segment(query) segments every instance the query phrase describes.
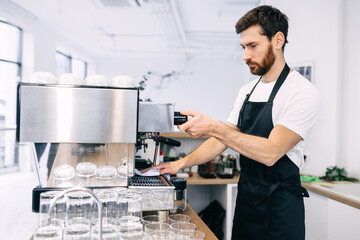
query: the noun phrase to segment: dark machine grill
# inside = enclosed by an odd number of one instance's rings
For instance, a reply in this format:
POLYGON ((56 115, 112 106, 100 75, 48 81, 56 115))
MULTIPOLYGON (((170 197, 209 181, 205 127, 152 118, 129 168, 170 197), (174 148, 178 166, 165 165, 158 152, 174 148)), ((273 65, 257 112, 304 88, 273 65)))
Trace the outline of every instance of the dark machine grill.
POLYGON ((170 182, 163 176, 150 176, 152 177, 146 176, 134 176, 129 178, 129 186, 140 187, 167 187, 172 186, 170 182))

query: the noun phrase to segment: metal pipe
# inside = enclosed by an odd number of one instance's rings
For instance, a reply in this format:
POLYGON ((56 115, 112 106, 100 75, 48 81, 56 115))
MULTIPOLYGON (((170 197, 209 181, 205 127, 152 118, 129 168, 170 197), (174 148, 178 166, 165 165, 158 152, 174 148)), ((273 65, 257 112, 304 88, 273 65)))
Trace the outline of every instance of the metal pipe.
POLYGON ((34 162, 36 171, 38 178, 40 189, 42 186, 42 182, 39 170, 39 162, 38 162, 40 159, 39 160, 36 152, 35 143, 33 143, 32 146, 33 153, 35 161, 34 162))
POLYGON ((106 153, 105 157, 106 155, 105 161, 105 165, 108 165, 108 160, 109 162, 108 155, 108 143, 105 143, 105 155, 106 153))
POLYGON ((179 15, 176 4, 175 4, 174 0, 170 0, 170 2, 172 10, 173 15, 175 19, 175 23, 177 27, 178 33, 179 33, 184 46, 186 47, 188 43, 187 40, 185 32, 179 15))

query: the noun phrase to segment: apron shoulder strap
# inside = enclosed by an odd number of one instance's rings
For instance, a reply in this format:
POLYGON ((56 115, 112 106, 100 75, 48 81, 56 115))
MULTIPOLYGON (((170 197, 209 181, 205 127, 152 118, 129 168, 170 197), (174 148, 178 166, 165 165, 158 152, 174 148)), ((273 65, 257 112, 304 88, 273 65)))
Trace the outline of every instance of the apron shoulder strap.
POLYGON ((278 91, 287 77, 288 73, 289 75, 290 70, 289 66, 285 63, 285 65, 283 69, 274 86, 270 96, 268 100, 268 102, 273 102, 274 99, 278 91))
POLYGON ((238 122, 237 126, 241 129, 241 120, 243 113, 245 105, 248 101, 251 95, 255 89, 258 84, 261 80, 262 77, 259 78, 259 79, 250 92, 251 93, 246 94, 246 96, 243 102, 243 104, 240 110, 239 116, 241 117, 238 118, 238 122))
POLYGON ((247 94, 246 97, 245 101, 248 101, 253 92, 260 81, 261 81, 262 77, 259 78, 259 79, 250 92, 250 93, 247 94))

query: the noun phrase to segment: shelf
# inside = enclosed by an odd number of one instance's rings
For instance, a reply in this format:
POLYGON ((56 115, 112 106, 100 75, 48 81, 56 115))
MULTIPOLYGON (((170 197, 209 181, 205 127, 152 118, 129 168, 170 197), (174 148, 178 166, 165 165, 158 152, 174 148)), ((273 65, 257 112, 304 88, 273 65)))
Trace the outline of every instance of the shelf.
POLYGON ((203 178, 196 172, 195 171, 191 177, 186 177, 188 186, 189 185, 216 185, 233 184, 237 184, 239 180, 239 176, 234 177, 230 179, 224 178, 218 178, 220 177, 212 178, 203 178))

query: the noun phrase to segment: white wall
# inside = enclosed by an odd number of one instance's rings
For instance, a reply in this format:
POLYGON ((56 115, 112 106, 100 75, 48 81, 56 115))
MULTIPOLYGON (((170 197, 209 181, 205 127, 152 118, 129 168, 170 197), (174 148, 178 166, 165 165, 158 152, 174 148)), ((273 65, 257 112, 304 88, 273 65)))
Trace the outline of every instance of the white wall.
POLYGON ((16 25, 23 29, 23 43, 24 43, 22 64, 23 62, 22 81, 28 82, 30 80, 31 74, 37 71, 44 71, 56 74, 56 50, 60 47, 65 50, 74 57, 79 57, 87 61, 89 65, 89 69, 88 70, 89 74, 95 73, 96 58, 82 49, 81 46, 74 44, 66 40, 66 36, 59 36, 43 22, 39 19, 34 18, 30 15, 23 14, 7 4, 0 3, 0 16, 11 23, 16 25))
POLYGON ((241 59, 234 60, 233 57, 224 55, 209 55, 201 56, 189 61, 179 55, 164 55, 160 57, 154 56, 125 57, 123 58, 102 58, 97 67, 99 73, 106 74, 110 79, 116 75, 128 75, 134 79, 137 83, 143 79, 143 75, 148 71, 154 71, 162 75, 175 71, 183 73, 164 81, 161 89, 157 88, 161 81, 161 76, 155 76, 149 80, 145 91, 140 93, 140 97, 150 97, 153 101, 168 102, 175 102, 176 110, 183 110, 188 109, 200 111, 212 117, 225 122, 231 110, 239 88, 250 80, 246 67, 241 59))
POLYGON ((307 161, 302 171, 308 174, 323 175, 327 166, 336 164, 338 138, 337 135, 338 118, 339 86, 339 80, 340 72, 339 61, 341 54, 341 44, 340 33, 342 21, 342 1, 338 0, 321 0, 315 1, 307 0, 301 1, 273 0, 266 3, 277 7, 287 15, 289 19, 289 32, 288 37, 289 43, 285 50, 285 57, 289 63, 310 62, 314 64, 314 82, 320 93, 320 113, 319 118, 308 139, 306 146, 307 161))
MULTIPOLYGON (((310 62, 314 64, 314 81, 321 95, 320 112, 319 118, 308 139, 305 153, 309 156, 302 172, 309 174, 322 175, 328 166, 337 164, 346 167, 350 175, 360 177, 359 150, 357 146, 357 134, 360 130, 357 121, 360 115, 360 110, 357 106, 360 100, 358 94, 359 84, 356 78, 356 71, 359 64, 360 47, 359 43, 360 34, 357 30, 360 20, 357 11, 360 7, 357 0, 319 0, 315 1, 307 0, 302 1, 292 0, 269 0, 263 2, 273 5, 286 13, 290 20, 289 41, 285 51, 286 59, 290 65, 302 62, 310 62)), ((160 82, 160 77, 154 77, 142 96, 151 98, 155 101, 165 101, 176 102, 176 110, 191 109, 201 111, 210 116, 224 122, 231 110, 238 88, 252 79, 246 66, 240 58, 236 59, 225 55, 203 55, 193 58, 187 58, 174 55, 166 55, 126 56, 119 58, 110 57, 97 59, 83 51, 80 46, 73 45, 65 40, 66 36, 59 37, 38 20, 28 19, 24 16, 7 13, 6 9, 0 9, 0 14, 12 22, 23 27, 27 44, 24 48, 23 80, 27 81, 33 71, 46 71, 55 72, 55 48, 60 44, 74 50, 87 57, 97 68, 97 73, 105 75, 110 78, 116 75, 130 75, 137 83, 142 79, 142 75, 148 71, 155 71, 161 74, 166 74, 172 71, 184 71, 184 74, 164 83, 163 87, 160 91, 154 86, 160 82)), ((94 68, 91 73, 95 73, 94 68)))
POLYGON ((342 92, 342 107, 340 110, 339 114, 342 118, 339 134, 341 151, 338 155, 339 165, 345 166, 348 171, 349 175, 355 176, 360 178, 360 150, 358 142, 358 135, 360 132, 359 120, 360 112, 359 102, 360 104, 360 97, 359 93, 360 89, 360 83, 357 77, 360 64, 360 33, 359 29, 360 21, 360 17, 358 12, 360 8, 360 2, 356 0, 347 0, 344 5, 343 44, 343 57, 339 63, 343 69, 342 74, 339 79, 342 92))
MULTIPOLYGON (((344 1, 336 0, 301 1, 274 0, 265 2, 278 8, 288 15, 290 25, 288 38, 289 42, 285 50, 286 61, 291 65, 305 62, 314 63, 314 82, 319 90, 321 98, 320 103, 320 114, 317 122, 307 140, 306 149, 307 161, 301 172, 308 174, 323 175, 327 166, 339 164, 339 156, 343 156, 344 149, 340 146, 343 141, 341 126, 343 121, 341 113, 342 109, 348 100, 343 104, 341 86, 343 81, 341 77, 343 72, 342 65, 343 54, 342 50, 344 46, 343 33, 344 1)), ((205 56, 192 62, 188 66, 188 71, 193 75, 185 75, 180 77, 177 82, 170 83, 160 91, 152 89, 151 98, 156 101, 175 101, 179 109, 193 109, 201 111, 221 121, 225 121, 232 108, 233 101, 239 88, 251 79, 248 68, 244 65, 242 60, 224 56, 205 56)), ((98 66, 99 72, 107 72, 111 69, 116 69, 116 75, 128 72, 137 80, 141 79, 141 75, 148 70, 154 70, 164 73, 183 68, 184 60, 171 58, 158 59, 153 56, 149 58, 125 59, 101 59, 98 66)), ((348 168, 347 164, 357 165, 347 160, 344 166, 348 168)), ((354 136, 346 136, 350 141, 354 142, 354 136)), ((347 4, 356 5, 355 1, 347 1, 347 4)), ((349 10, 356 9, 355 6, 348 6, 349 10)), ((347 121, 353 120, 351 112, 347 121)), ((355 29, 355 22, 354 27, 350 24, 349 29, 355 29)), ((352 55, 353 49, 350 50, 348 55, 352 55)), ((356 81, 353 77, 351 82, 356 81)), ((346 44, 355 46, 357 44, 346 44)))

